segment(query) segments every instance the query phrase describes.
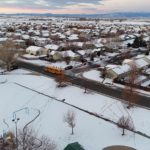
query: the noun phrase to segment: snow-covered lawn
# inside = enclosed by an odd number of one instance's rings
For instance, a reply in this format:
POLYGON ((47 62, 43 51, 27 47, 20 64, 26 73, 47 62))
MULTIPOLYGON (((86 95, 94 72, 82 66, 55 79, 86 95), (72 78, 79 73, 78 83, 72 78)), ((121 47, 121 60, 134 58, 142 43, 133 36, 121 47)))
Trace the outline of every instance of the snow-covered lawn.
MULTIPOLYGON (((103 80, 104 79, 99 76, 101 76, 101 72, 97 70, 91 70, 87 72, 85 72, 83 73, 83 77, 87 78, 88 79, 94 80, 95 81, 102 82, 103 80)), ((107 78, 104 80, 104 83, 112 83, 112 80, 107 78)))
POLYGON ((54 80, 46 77, 23 70, 17 70, 9 74, 0 76, 0 82, 8 80, 6 83, 0 84, 0 92, 1 90, 0 99, 0 115, 0 124, 1 122, 0 132, 8 130, 7 126, 3 122, 3 118, 9 125, 10 129, 14 129, 14 125, 11 121, 13 117, 13 112, 26 107, 31 108, 28 110, 23 110, 16 113, 20 120, 18 123, 18 125, 21 129, 31 118, 37 114, 36 109, 40 109, 41 113, 39 118, 32 124, 33 128, 37 130, 41 134, 45 134, 49 136, 56 141, 59 150, 63 150, 64 147, 69 143, 78 141, 87 150, 102 150, 104 147, 112 145, 125 145, 133 147, 139 150, 149 150, 150 144, 150 139, 145 138, 131 132, 126 132, 126 135, 122 137, 121 134, 121 129, 119 129, 114 125, 78 110, 58 101, 56 101, 47 97, 20 86, 15 83, 17 83, 35 90, 57 98, 61 100, 65 98, 66 102, 87 110, 91 111, 110 119, 116 121, 123 115, 128 115, 128 113, 131 115, 134 122, 135 129, 147 134, 150 135, 150 111, 140 108, 135 108, 128 111, 122 103, 118 101, 108 97, 95 93, 91 91, 87 94, 84 94, 84 90, 77 87, 71 86, 64 88, 56 89, 56 84, 54 80), (76 114, 76 121, 75 134, 70 136, 71 130, 63 121, 63 114, 69 109, 73 109, 76 114))

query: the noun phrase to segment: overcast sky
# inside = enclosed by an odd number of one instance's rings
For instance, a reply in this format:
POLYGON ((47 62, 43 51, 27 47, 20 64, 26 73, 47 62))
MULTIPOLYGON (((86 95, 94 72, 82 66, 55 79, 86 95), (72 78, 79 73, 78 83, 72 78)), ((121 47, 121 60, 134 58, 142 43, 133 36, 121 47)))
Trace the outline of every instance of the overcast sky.
POLYGON ((87 14, 115 12, 150 12, 150 0, 0 0, 0 13, 60 13, 58 14, 64 13, 69 14, 82 13, 87 14))

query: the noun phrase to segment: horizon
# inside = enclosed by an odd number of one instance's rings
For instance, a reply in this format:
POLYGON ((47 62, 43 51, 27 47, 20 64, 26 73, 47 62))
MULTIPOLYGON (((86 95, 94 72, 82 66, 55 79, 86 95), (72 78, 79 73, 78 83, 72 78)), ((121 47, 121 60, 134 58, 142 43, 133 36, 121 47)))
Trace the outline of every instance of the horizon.
POLYGON ((121 0, 123 1, 117 0, 93 0, 92 2, 89 0, 41 0, 35 0, 37 1, 31 0, 22 1, 20 0, 0 0, 0 13, 3 14, 29 13, 42 14, 48 13, 57 14, 98 14, 115 13, 119 12, 120 13, 124 13, 128 12, 135 13, 150 13, 149 7, 150 3, 150 1, 148 0, 139 1, 135 0, 129 1, 131 0, 121 0))

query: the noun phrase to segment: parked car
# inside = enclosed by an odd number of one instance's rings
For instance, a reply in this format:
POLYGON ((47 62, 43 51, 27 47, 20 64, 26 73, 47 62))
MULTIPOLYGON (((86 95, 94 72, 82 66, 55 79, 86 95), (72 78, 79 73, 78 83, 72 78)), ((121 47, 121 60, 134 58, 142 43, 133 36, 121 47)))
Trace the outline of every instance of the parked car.
POLYGON ((69 70, 73 68, 73 66, 71 65, 66 67, 65 66, 65 70, 69 70))

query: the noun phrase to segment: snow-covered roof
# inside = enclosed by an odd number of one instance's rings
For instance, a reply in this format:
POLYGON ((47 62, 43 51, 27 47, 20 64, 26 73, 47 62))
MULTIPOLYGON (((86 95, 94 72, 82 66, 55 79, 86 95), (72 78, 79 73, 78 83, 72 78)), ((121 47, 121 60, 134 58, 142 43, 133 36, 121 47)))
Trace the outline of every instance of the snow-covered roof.
POLYGON ((128 72, 129 70, 130 72, 130 68, 131 69, 129 65, 125 64, 126 65, 119 66, 113 69, 112 69, 116 74, 120 75, 128 72))
POLYGON ((81 55, 85 55, 86 54, 85 50, 81 50, 77 52, 81 55))
POLYGON ((44 49, 42 47, 34 46, 30 46, 25 50, 28 51, 39 51, 40 49, 44 49))
POLYGON ((68 39, 71 40, 75 40, 79 39, 77 34, 73 34, 69 36, 68 39))
POLYGON ((143 59, 138 59, 134 61, 136 62, 135 63, 138 68, 142 68, 148 66, 149 65, 148 62, 147 62, 143 59))
POLYGON ((0 38, 0 42, 4 42, 9 38, 0 38))
POLYGON ((22 38, 25 40, 29 39, 31 37, 28 35, 22 35, 22 38))
POLYGON ((84 43, 82 42, 74 42, 73 44, 78 46, 81 47, 82 47, 84 43))
POLYGON ((37 37, 37 39, 35 40, 40 41, 46 41, 47 39, 48 38, 37 37))
POLYGON ((93 45, 95 45, 95 47, 100 48, 105 46, 101 43, 97 43, 93 45))
POLYGON ((52 51, 48 54, 53 55, 57 52, 56 51, 52 51))
POLYGON ((134 61, 130 59, 126 59, 121 63, 123 64, 127 64, 132 62, 134 61))
POLYGON ((45 46, 46 49, 55 50, 56 50, 60 47, 57 45, 53 44, 49 44, 45 46))
POLYGON ((63 57, 74 57, 78 55, 76 54, 70 50, 63 52, 63 57))
POLYGON ((108 69, 112 69, 118 67, 118 65, 110 64, 105 67, 108 69))
POLYGON ((139 59, 144 57, 146 55, 143 54, 139 54, 141 55, 137 55, 135 58, 135 59, 139 59))

